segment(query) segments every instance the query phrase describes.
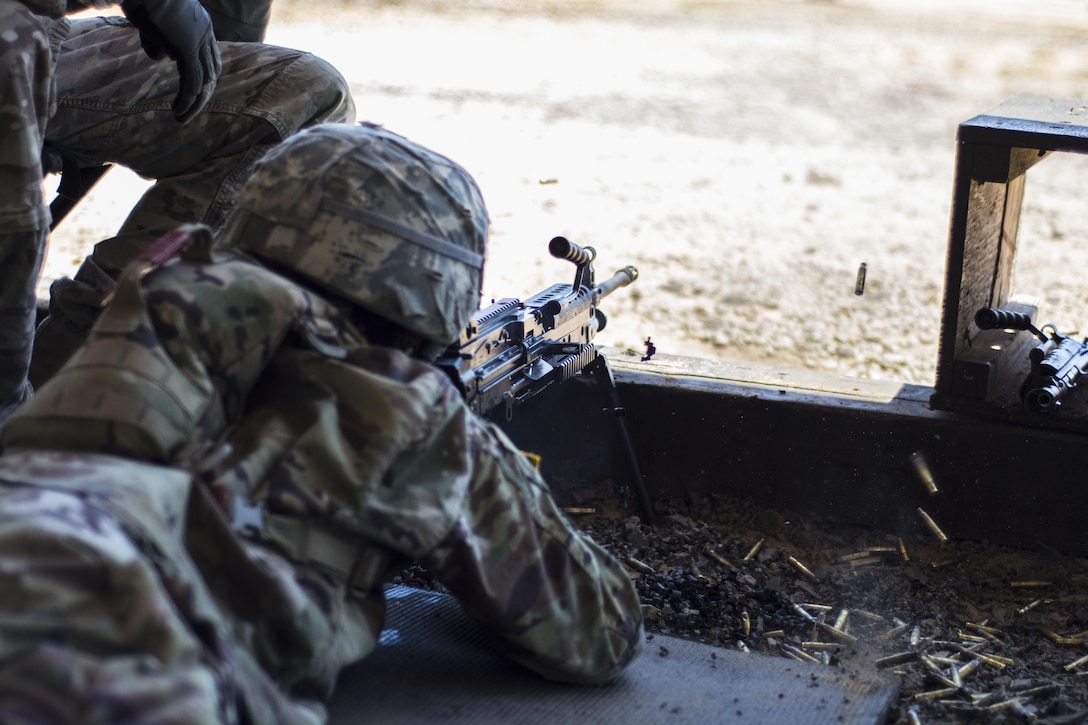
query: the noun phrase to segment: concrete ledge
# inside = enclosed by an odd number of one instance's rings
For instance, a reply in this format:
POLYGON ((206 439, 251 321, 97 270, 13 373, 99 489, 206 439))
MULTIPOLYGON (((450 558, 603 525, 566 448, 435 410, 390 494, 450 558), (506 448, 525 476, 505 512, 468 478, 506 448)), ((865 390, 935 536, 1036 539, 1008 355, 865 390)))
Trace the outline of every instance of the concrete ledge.
MULTIPOLYGON (((620 351, 608 350, 637 457, 651 496, 681 496, 694 491, 751 497, 755 502, 897 533, 918 531, 920 506, 936 519, 950 537, 1034 548, 1043 543, 1067 554, 1088 555, 1088 541, 1082 526, 1088 498, 1081 461, 1088 439, 1082 434, 1042 429, 929 409, 930 388, 667 356, 643 364, 620 351), (911 461, 916 452, 922 455, 939 490, 933 495, 925 487, 911 461)), ((601 413, 606 395, 588 380, 573 380, 525 405, 505 427, 518 444, 543 456, 542 470, 562 500, 608 481, 630 486, 633 478, 623 458, 616 422, 601 413)))
POLYGON ((874 671, 858 672, 731 650, 659 635, 648 640, 646 650, 616 681, 604 687, 581 687, 548 682, 509 662, 492 650, 485 632, 465 617, 455 599, 448 595, 391 585, 386 589, 390 612, 380 647, 368 658, 342 673, 329 709, 331 723, 377 722, 427 725, 438 722, 454 725, 550 725, 554 723, 625 723, 685 725, 735 721, 752 725, 779 725, 786 723, 880 725, 898 692, 898 684, 874 671))

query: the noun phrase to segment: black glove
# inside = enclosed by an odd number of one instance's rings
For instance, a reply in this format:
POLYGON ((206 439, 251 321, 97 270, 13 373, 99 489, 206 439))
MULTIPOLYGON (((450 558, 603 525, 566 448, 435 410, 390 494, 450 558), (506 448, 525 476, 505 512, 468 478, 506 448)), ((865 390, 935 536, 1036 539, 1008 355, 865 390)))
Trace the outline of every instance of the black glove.
POLYGON ((149 57, 157 60, 167 56, 175 61, 179 75, 179 90, 172 105, 172 110, 180 123, 187 123, 200 112, 212 94, 222 66, 209 15, 196 0, 125 0, 121 5, 124 14, 140 33, 141 45, 149 57))

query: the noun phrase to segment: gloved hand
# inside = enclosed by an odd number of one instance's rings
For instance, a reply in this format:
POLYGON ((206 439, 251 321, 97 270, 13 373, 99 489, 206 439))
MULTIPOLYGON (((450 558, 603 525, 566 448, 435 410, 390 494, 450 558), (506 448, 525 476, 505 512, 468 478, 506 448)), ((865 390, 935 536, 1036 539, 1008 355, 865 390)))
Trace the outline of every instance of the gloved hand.
POLYGON ((176 62, 179 75, 179 89, 171 108, 181 124, 187 123, 200 112, 212 94, 222 66, 209 15, 196 0, 124 0, 120 6, 126 17, 140 32, 141 44, 148 56, 157 60, 167 55, 176 62))

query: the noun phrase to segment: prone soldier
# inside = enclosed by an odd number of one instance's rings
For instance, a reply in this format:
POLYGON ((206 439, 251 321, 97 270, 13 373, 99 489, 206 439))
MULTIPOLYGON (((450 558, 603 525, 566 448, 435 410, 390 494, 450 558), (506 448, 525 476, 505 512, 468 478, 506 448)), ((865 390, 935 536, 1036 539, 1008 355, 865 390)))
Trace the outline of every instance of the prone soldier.
POLYGON ((206 229, 189 226, 155 244, 126 271, 86 345, 3 428, 0 483, 0 710, 91 712, 91 721, 115 721, 123 714, 197 722, 319 722, 338 671, 376 648, 384 611, 383 582, 409 562, 420 562, 437 576, 513 660, 551 680, 590 684, 611 680, 644 646, 638 594, 617 561, 564 519, 538 472, 500 431, 473 413, 433 358, 453 341, 479 303, 488 221, 482 195, 467 172, 445 157, 378 127, 325 124, 299 133, 266 155, 246 184, 217 246, 206 229))

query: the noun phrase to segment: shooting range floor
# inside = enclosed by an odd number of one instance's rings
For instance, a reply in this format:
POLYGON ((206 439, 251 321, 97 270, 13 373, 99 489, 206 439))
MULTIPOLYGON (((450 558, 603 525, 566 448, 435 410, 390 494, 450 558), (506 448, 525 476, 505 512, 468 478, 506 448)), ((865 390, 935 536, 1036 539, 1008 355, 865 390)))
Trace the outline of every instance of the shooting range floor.
POLYGON ((627 723, 701 724, 726 721, 773 725, 784 723, 883 723, 886 712, 899 687, 891 680, 786 659, 731 650, 658 635, 648 638, 645 651, 618 680, 607 687, 589 688, 549 683, 508 662, 491 649, 484 631, 465 617, 455 599, 449 595, 400 586, 388 587, 389 611, 381 645, 370 657, 343 673, 328 711, 333 725, 368 722, 423 723, 627 723))

